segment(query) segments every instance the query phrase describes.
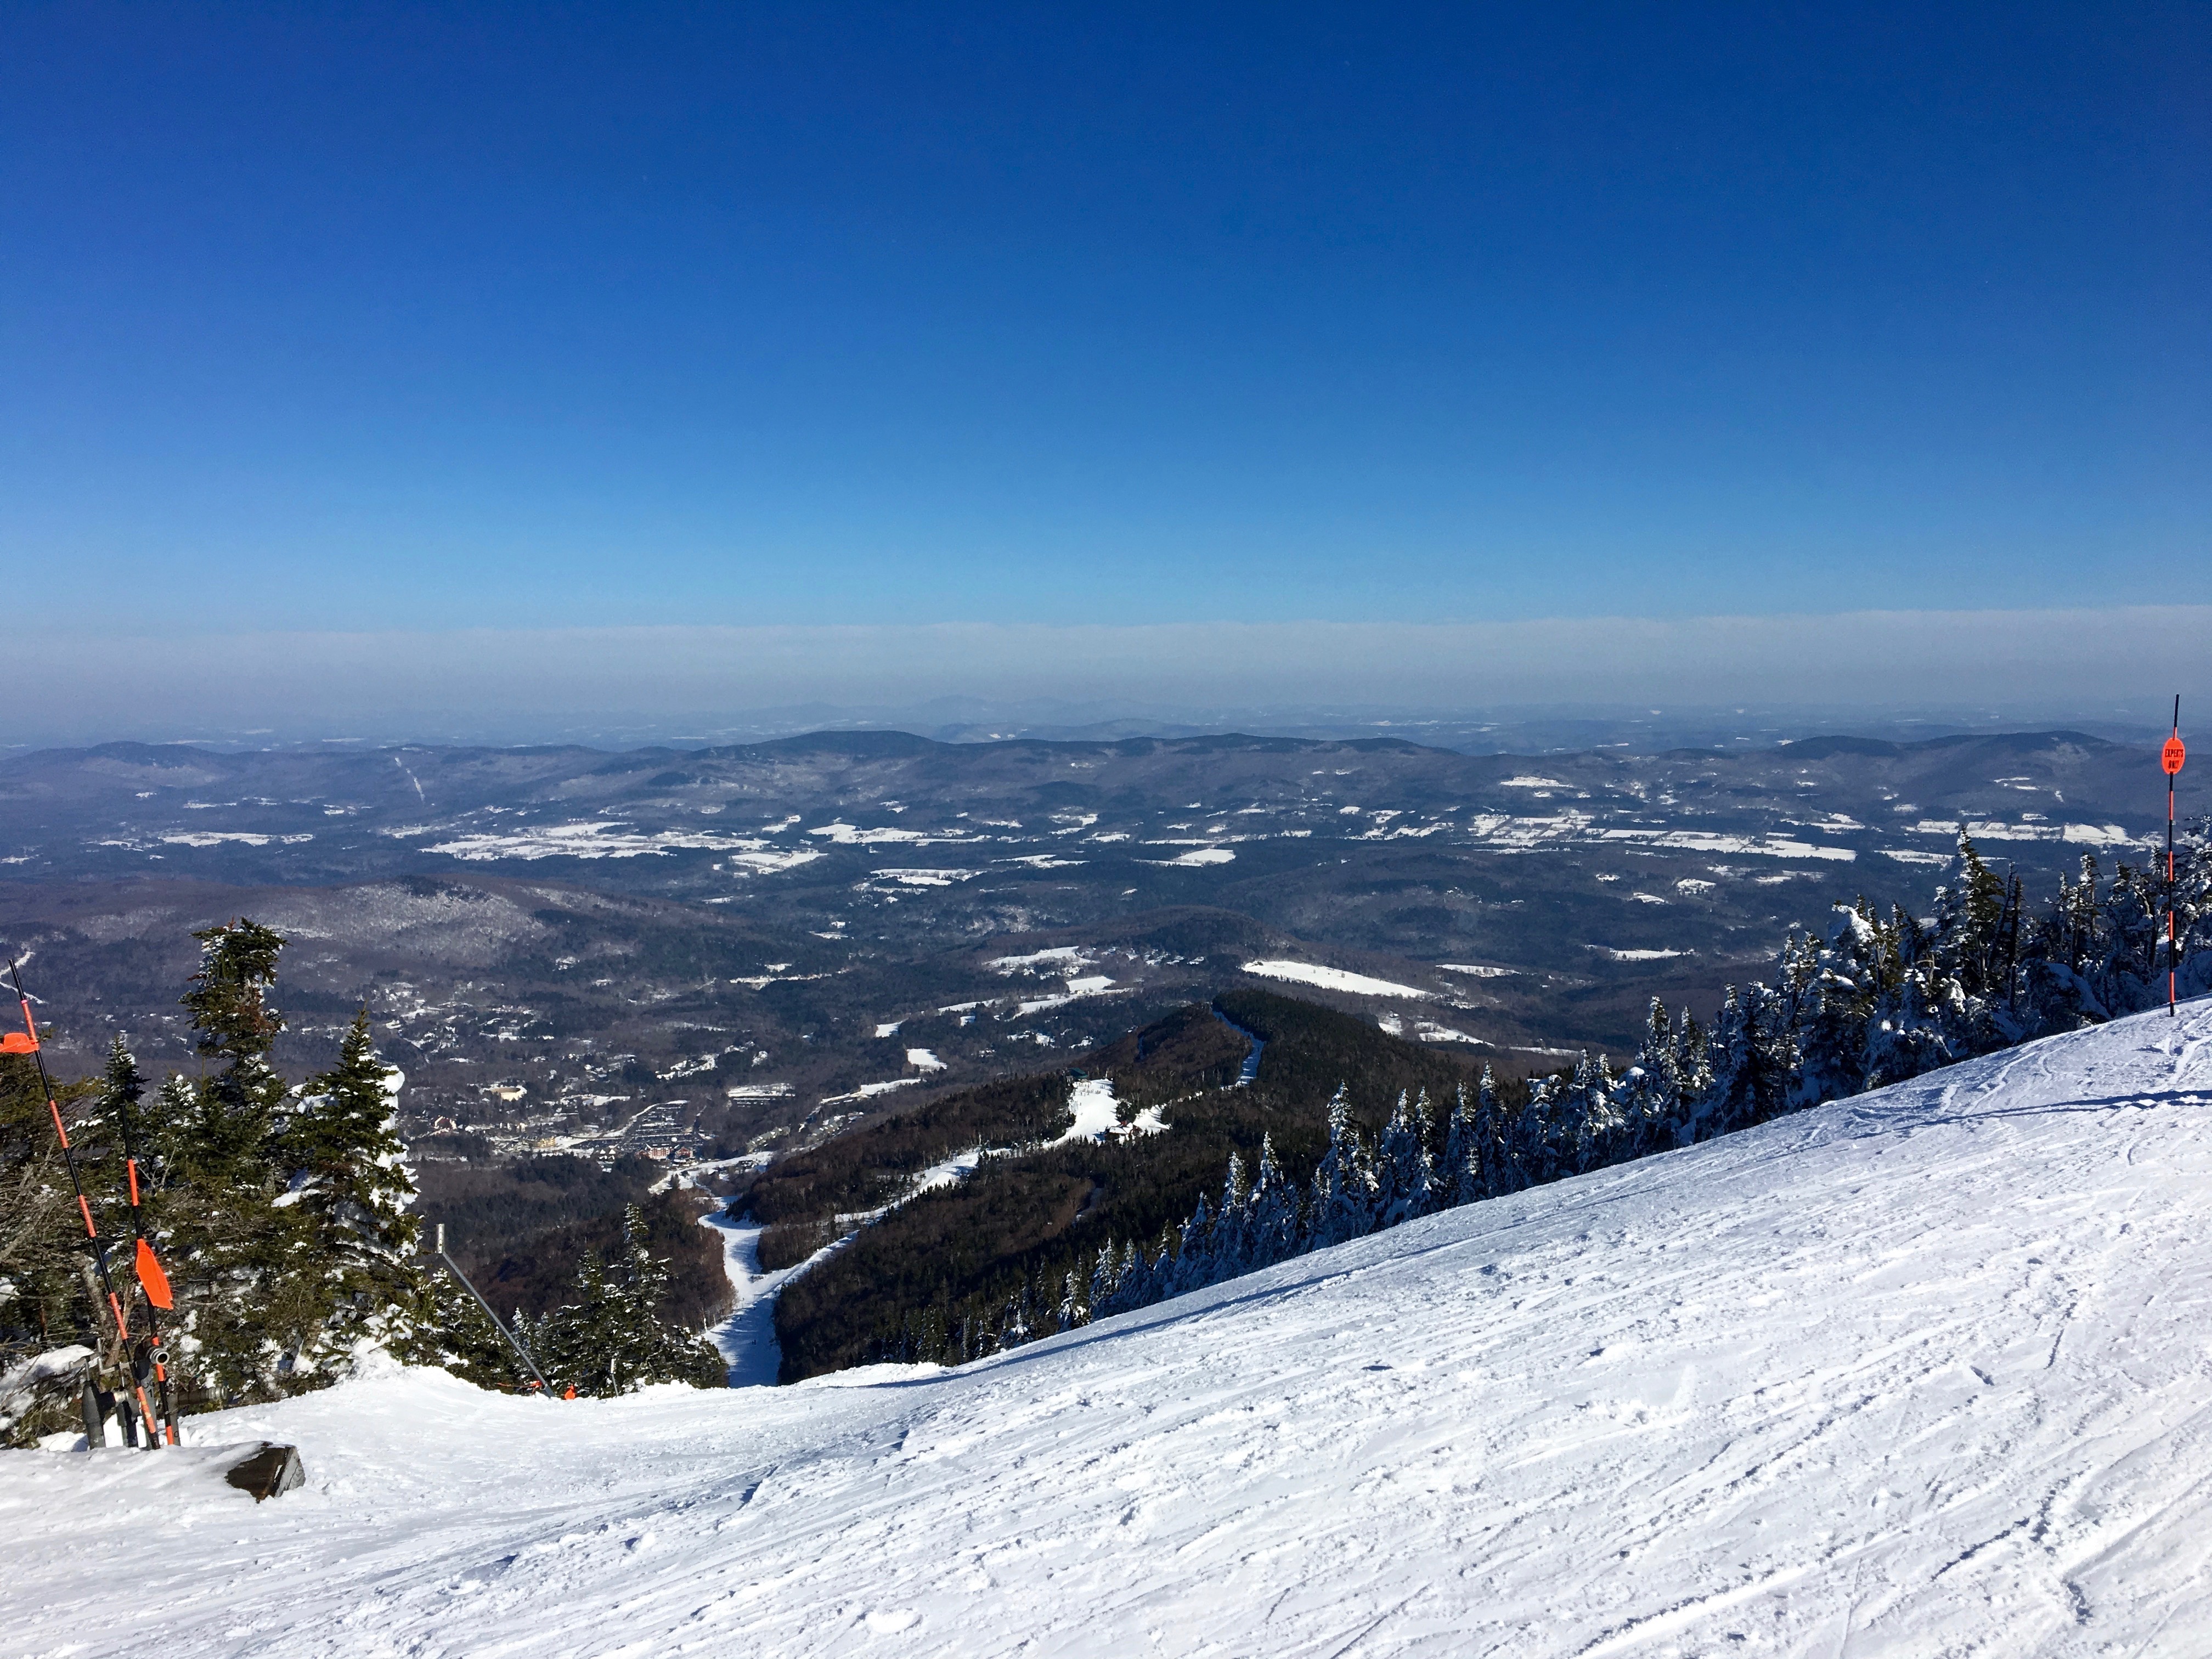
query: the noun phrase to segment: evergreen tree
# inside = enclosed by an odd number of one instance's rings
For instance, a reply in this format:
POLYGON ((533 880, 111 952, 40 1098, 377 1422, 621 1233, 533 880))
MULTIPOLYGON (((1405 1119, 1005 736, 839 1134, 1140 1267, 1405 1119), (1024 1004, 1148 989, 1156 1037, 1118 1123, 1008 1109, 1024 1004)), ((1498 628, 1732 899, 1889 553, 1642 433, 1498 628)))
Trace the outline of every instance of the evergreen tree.
MULTIPOLYGON (((1159 1299, 1163 1292, 1159 1271, 1169 1264, 1164 1253, 1154 1260, 1136 1240, 1127 1242, 1116 1275, 1110 1305, 1105 1306, 1094 1302, 1094 1318, 1107 1313, 1122 1313, 1146 1306, 1159 1299)), ((1160 1249, 1166 1251, 1168 1235, 1164 1231, 1160 1249)))
POLYGON ((587 1252, 579 1269, 572 1299, 539 1321, 517 1326, 550 1382, 559 1392, 573 1387, 580 1395, 612 1396, 660 1382, 684 1382, 703 1389, 726 1386, 727 1370, 702 1337, 668 1328, 657 1311, 666 1286, 666 1266, 647 1249, 645 1220, 635 1204, 626 1208, 618 1270, 611 1276, 597 1255, 587 1252))
POLYGON ((1870 1089, 1911 1079, 1948 1062, 1953 1058, 1943 1036, 1941 1021, 1930 1017, 1922 998, 1925 975, 1909 970, 1901 976, 1897 989, 1878 1001, 1869 1029, 1865 1086, 1870 1089))
POLYGON ((2132 1011, 2163 1000, 2164 988, 2158 965, 2161 959, 2165 919, 2162 902, 2163 871, 2155 880, 2150 872, 2118 862, 2103 907, 2106 944, 2104 957, 2094 981, 2106 1006, 2132 1011))
POLYGON ((409 1209, 416 1195, 398 1130, 395 1102, 401 1075, 375 1055, 366 1009, 358 1013, 342 1043, 340 1060, 332 1070, 312 1079, 276 1137, 275 1153, 289 1177, 278 1205, 295 1205, 311 1230, 311 1246, 325 1263, 329 1310, 313 1348, 322 1364, 332 1363, 363 1339, 402 1351, 416 1346, 433 1313, 422 1275, 414 1263, 420 1224, 409 1209))
POLYGON ((1427 1144, 1430 1134, 1429 1109, 1425 1091, 1412 1104, 1402 1090, 1383 1131, 1377 1154, 1377 1228, 1388 1228, 1430 1212, 1437 1207, 1432 1164, 1427 1144))
POLYGON ((1364 1148, 1352 1120, 1345 1089, 1340 1086, 1329 1103, 1328 1122, 1330 1140, 1316 1171, 1310 1211, 1313 1249, 1326 1248, 1364 1236, 1373 1230, 1375 1219, 1375 1188, 1364 1148))
MULTIPOLYGON (((0 1375, 38 1354, 58 1357, 48 1382, 16 1397, 0 1422, 0 1446, 27 1446, 42 1436, 76 1425, 78 1391, 88 1373, 119 1380, 105 1305, 89 1280, 91 1265, 82 1249, 83 1233, 34 1062, 28 1055, 0 1057, 0 1375)), ((53 1096, 77 1141, 91 1152, 87 1120, 94 1110, 86 1084, 62 1084, 53 1096)))
POLYGON ((1175 1254, 1171 1295, 1178 1295, 1200 1288, 1213 1282, 1212 1249, 1214 1224, 1207 1198, 1201 1193, 1194 1211, 1181 1229, 1175 1254))
POLYGON ((1032 1333, 1031 1306, 1025 1279, 1021 1291, 1008 1301, 998 1323, 990 1348, 990 1352, 1001 1352, 1026 1343, 1032 1333))
POLYGON ((1298 1191, 1277 1161, 1270 1135, 1263 1134, 1260 1166, 1252 1194, 1249 1252, 1252 1268, 1264 1267, 1299 1255, 1305 1243, 1301 1234, 1298 1191))
POLYGON ((2178 838, 2175 878, 2170 896, 2176 916, 2179 994, 2192 997, 2212 990, 2212 815, 2207 815, 2178 838))
POLYGON ((266 1058, 284 1026, 283 1016, 268 1002, 284 939, 271 930, 243 918, 231 924, 194 932, 203 948, 202 963, 181 1003, 191 1011, 196 1049, 204 1061, 221 1066, 202 1085, 194 1137, 205 1172, 212 1173, 232 1163, 257 1181, 266 1174, 265 1152, 286 1089, 266 1058))
POLYGON ((1512 1155, 1510 1119, 1499 1099, 1492 1070, 1486 1061, 1478 1085, 1473 1120, 1473 1138, 1482 1196, 1493 1198, 1520 1190, 1529 1183, 1512 1155))
POLYGON ((1056 1314, 1056 1331, 1064 1332, 1077 1328, 1088 1322, 1089 1311, 1084 1291, 1085 1276, 1080 1271, 1079 1267, 1071 1268, 1065 1276, 1061 1294, 1056 1314))
POLYGON ((1512 1117, 1506 1137, 1506 1157, 1522 1186, 1544 1185, 1568 1172, 1559 1152, 1554 1120, 1565 1089, 1561 1080, 1554 1076, 1534 1079, 1522 1111, 1512 1117))
POLYGON ((147 1133, 165 1187, 161 1205, 169 1249, 164 1257, 177 1297, 179 1352, 188 1356, 189 1378, 204 1395, 197 1404, 234 1404, 276 1397, 330 1381, 328 1374, 300 1362, 330 1310, 329 1292, 310 1228, 295 1209, 278 1205, 287 1183, 272 1154, 287 1086, 267 1060, 284 1019, 269 1001, 283 939, 271 930, 243 920, 195 933, 203 957, 185 997, 202 1062, 219 1067, 194 1085, 178 1079, 161 1090, 147 1133))
POLYGON ((537 1322, 515 1321, 517 1331, 556 1392, 571 1389, 585 1396, 609 1396, 626 1392, 624 1371, 629 1312, 619 1287, 611 1283, 597 1255, 587 1252, 580 1266, 571 1297, 563 1305, 537 1322))
POLYGON ((623 1224, 624 1270, 623 1288, 628 1317, 627 1345, 636 1387, 653 1382, 685 1382, 698 1388, 720 1388, 727 1386, 727 1368, 702 1334, 679 1330, 664 1322, 659 1311, 669 1283, 666 1263, 648 1252, 647 1228, 640 1207, 634 1203, 625 1207, 623 1224))
POLYGON ((1213 1231, 1208 1284, 1239 1276, 1251 1269, 1251 1194, 1241 1155, 1232 1150, 1213 1231))
POLYGON ((1655 996, 1648 1006, 1645 1035, 1635 1060, 1621 1078, 1620 1108, 1622 1118, 1623 1156, 1639 1157, 1674 1146, 1684 1109, 1683 1084, 1674 1026, 1662 1001, 1655 996))
POLYGON ((2004 884, 1987 866, 1962 826, 1958 839, 1959 873, 1954 881, 1937 890, 1936 908, 1936 959, 1943 972, 1959 981, 1966 996, 1984 997, 2000 986, 2000 941, 2005 907, 2004 884))
POLYGON ((1863 1082, 1867 1066, 1869 1027, 1881 987, 1894 976, 1884 969, 1890 949, 1880 922, 1863 896, 1851 905, 1838 904, 1814 982, 1802 998, 1800 1065, 1788 1095, 1793 1108, 1857 1091, 1863 1082))
POLYGON ((1576 1174, 1605 1166, 1626 1157, 1626 1119, 1618 1096, 1618 1087, 1604 1055, 1584 1053, 1579 1056, 1564 1091, 1562 1114, 1566 1169, 1576 1174))
POLYGON ((1127 1245, 1117 1247, 1110 1238, 1094 1261, 1086 1304, 1091 1318, 1105 1317, 1115 1309, 1117 1294, 1125 1267, 1127 1245))
POLYGON ((1455 1207, 1475 1201, 1484 1195, 1474 1120, 1465 1085, 1457 1086, 1447 1121, 1444 1156, 1437 1176, 1441 1204, 1455 1207))
MULTIPOLYGON (((534 1379, 477 1302, 447 1273, 441 1271, 428 1277, 424 1294, 428 1316, 405 1347, 404 1357, 417 1363, 437 1366, 481 1388, 512 1391, 534 1386, 534 1379)), ((520 1310, 511 1323, 517 1337, 535 1354, 530 1322, 520 1310)))

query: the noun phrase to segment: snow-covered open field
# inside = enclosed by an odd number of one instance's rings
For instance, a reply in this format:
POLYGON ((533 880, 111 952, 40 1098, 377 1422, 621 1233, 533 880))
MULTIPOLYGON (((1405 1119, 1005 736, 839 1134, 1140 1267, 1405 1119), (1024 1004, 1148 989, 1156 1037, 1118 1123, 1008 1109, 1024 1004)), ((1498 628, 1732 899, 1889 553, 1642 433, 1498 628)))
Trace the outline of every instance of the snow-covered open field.
POLYGON ((258 1508, 184 1457, 0 1454, 0 1521, 10 1542, 0 1635, 7 1653, 955 1655, 2191 1655, 2212 1650, 2212 1006, 2202 1003, 1979 1061, 1705 1146, 1425 1221, 954 1372, 867 1371, 800 1386, 564 1404, 488 1396, 435 1374, 394 1373, 198 1428, 299 1443, 308 1486, 258 1508))

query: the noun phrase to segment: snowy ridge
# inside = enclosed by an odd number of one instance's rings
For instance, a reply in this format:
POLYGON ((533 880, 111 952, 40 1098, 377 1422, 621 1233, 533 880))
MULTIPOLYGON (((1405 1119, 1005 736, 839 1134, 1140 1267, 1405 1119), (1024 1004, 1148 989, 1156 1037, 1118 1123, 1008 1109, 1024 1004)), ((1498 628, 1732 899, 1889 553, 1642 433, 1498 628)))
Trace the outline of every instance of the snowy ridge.
POLYGON ((953 1371, 883 1367, 781 1389, 559 1403, 482 1395, 437 1373, 392 1371, 283 1405, 197 1420, 203 1437, 296 1440, 309 1486, 262 1507, 144 1454, 0 1456, 0 1520, 17 1542, 0 1601, 11 1650, 182 1653, 1131 1655, 2191 1654, 2212 1626, 2212 1352, 2204 1335, 2212 1293, 2212 1005, 2200 1003, 2013 1049, 1680 1152, 1448 1212, 953 1371))

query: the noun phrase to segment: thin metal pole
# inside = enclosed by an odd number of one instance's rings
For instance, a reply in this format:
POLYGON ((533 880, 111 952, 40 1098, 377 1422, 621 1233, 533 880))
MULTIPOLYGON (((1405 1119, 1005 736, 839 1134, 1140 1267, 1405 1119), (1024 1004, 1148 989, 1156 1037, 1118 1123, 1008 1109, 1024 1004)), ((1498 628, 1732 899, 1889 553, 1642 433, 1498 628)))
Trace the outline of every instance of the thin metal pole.
MULTIPOLYGON (((110 1271, 106 1244, 98 1233, 79 1175, 73 1149, 58 1108, 57 1095, 44 1063, 30 1001, 21 984, 19 965, 12 957, 9 963, 10 978, 21 1008, 30 1053, 33 1059, 87 1232, 88 1239, 93 1247, 100 1282, 116 1325, 118 1345, 128 1371, 129 1324, 110 1271)), ((158 1420, 148 1407, 143 1387, 136 1388, 142 1416, 150 1425, 158 1420)))
POLYGON ((455 1278, 477 1303, 501 1335, 514 1351, 549 1396, 552 1392, 549 1382, 527 1348, 509 1330, 463 1272, 445 1250, 445 1225, 441 1223, 434 1225, 435 1252, 455 1278))
MULTIPOLYGON (((145 1290, 143 1261, 139 1265, 147 1307, 146 1313, 149 1330, 149 1357, 156 1382, 156 1397, 166 1408, 166 1428, 168 1444, 179 1444, 179 1428, 175 1395, 167 1362, 167 1353, 152 1292, 145 1290)), ((144 1228, 141 1200, 137 1146, 129 1098, 119 1096, 116 1101, 124 1143, 134 1243, 159 1268, 144 1228)))
MULTIPOLYGON (((2175 787, 2180 765, 2178 758, 2167 763, 2168 790, 2167 860, 2169 942, 2169 1018, 2178 1018, 2178 933, 2176 910, 2175 822, 2175 787)), ((2176 694, 2171 745, 2179 747, 2179 694, 2176 694)))

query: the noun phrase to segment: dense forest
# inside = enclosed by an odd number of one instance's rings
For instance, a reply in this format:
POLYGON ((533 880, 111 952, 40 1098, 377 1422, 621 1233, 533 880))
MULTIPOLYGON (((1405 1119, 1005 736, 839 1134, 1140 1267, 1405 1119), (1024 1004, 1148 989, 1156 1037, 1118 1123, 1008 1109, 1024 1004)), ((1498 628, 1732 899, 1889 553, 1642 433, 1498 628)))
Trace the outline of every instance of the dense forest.
MULTIPOLYGON (((1233 1157, 1255 1162, 1270 1139, 1285 1166, 1309 1174, 1328 1145, 1329 1101, 1348 1079, 1348 1108, 1360 1121, 1380 1127, 1401 1091, 1450 1091, 1472 1076, 1467 1057, 1387 1036, 1365 1018, 1255 989, 1190 1006, 1085 1058, 1085 1070, 1110 1078, 1125 1119, 1148 1107, 1164 1107, 1172 1133, 1067 1143, 1022 1156, 985 1158, 966 1180, 907 1200, 783 1289, 776 1309, 786 1381, 874 1359, 915 1357, 954 1361, 1054 1329, 1067 1275, 1087 1275, 1103 1242, 1114 1236, 1152 1237, 1181 1221, 1233 1157), (1235 1081, 1256 1039, 1262 1044, 1256 1076, 1244 1087, 1235 1081)), ((1070 1121, 1065 1103, 1074 1079, 1064 1073, 1029 1083, 1054 1109, 1025 1123, 988 1118, 982 1091, 950 1112, 936 1110, 937 1135, 896 1118, 818 1149, 839 1167, 865 1170, 872 1184, 860 1190, 872 1206, 901 1195, 914 1175, 950 1154, 979 1144, 1011 1149, 1048 1139, 1070 1121)), ((752 1204, 788 1205, 792 1194, 771 1180, 756 1188, 752 1204)), ((834 1215, 821 1216, 822 1237, 835 1231, 834 1215)))
MULTIPOLYGON (((2168 965, 2193 994, 2212 977, 2212 821, 2191 836, 2172 883, 2122 862, 2107 881, 2090 855, 2039 911, 2030 909, 2018 879, 2000 879, 1962 832, 1955 880, 1941 889, 1926 921, 1893 908, 1885 918, 1863 900, 1839 907, 1824 940, 1795 928, 1781 947, 1774 981, 1729 989, 1710 1030, 1652 1002, 1647 1037, 1632 1064, 1615 1074, 1603 1055, 1583 1054, 1570 1070, 1537 1080, 1518 1106, 1502 1097, 1486 1073, 1474 1091, 1456 1088, 1441 1111, 1425 1091, 1401 1092, 1381 1133, 1370 1140, 1342 1097, 1331 1106, 1328 1146, 1306 1181, 1266 1146, 1256 1166, 1232 1156, 1214 1200, 1205 1197, 1148 1249, 1142 1231, 1099 1246, 1085 1273, 1072 1267, 1048 1310, 1048 1285, 1029 1285, 981 1334, 993 1349, 1136 1308, 1443 1209, 1499 1196, 1754 1126, 1784 1114, 1901 1081, 1941 1066, 2148 1008, 2166 1000, 2168 965), (2171 900, 2173 950, 2162 926, 2171 900)), ((937 1332, 905 1333, 905 1349, 933 1358, 921 1341, 937 1332)))
MULTIPOLYGON (((1644 1043, 1620 1072, 1598 1054, 1522 1087, 1469 1079, 1445 1056, 1382 1037, 1364 1022, 1259 992, 1219 997, 1211 1012, 1266 1042, 1254 1088, 1224 1086, 1221 1056, 1158 1079, 1146 1073, 1146 1044, 1169 1054, 1206 1025, 1199 1009, 1130 1041, 1115 1088, 1146 1099, 1171 1096, 1174 1133, 1151 1139, 1075 1145, 982 1165, 964 1186, 916 1196, 786 1289, 777 1311, 787 1379, 872 1359, 959 1363, 1456 1205, 1480 1201, 1743 1128, 1978 1054, 2154 1006, 2166 993, 2166 902, 2172 901, 2180 989, 2194 994, 2212 978, 2212 823, 2186 838, 2173 881, 2123 862, 2106 878, 2092 855, 2039 907, 1960 836, 1957 870, 1926 919, 1859 902, 1838 907, 1824 936, 1793 927, 1779 951, 1772 981, 1729 988, 1710 1027, 1653 1001, 1644 1043)), ((899 1171, 878 1169, 879 1198, 899 1171)))

